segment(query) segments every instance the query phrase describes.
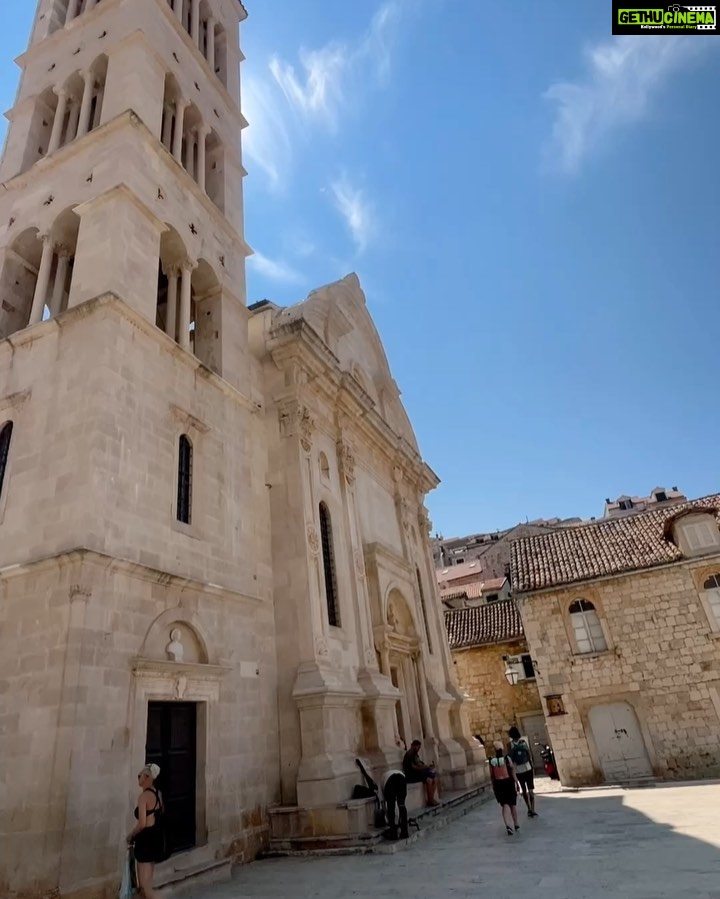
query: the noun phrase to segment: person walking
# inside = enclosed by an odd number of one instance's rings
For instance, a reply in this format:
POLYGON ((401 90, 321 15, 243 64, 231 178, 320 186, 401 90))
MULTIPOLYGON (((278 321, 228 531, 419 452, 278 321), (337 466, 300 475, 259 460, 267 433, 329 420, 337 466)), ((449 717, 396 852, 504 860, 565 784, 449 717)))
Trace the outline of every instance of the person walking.
POLYGON ((154 763, 145 766, 137 776, 140 794, 134 813, 137 823, 127 837, 127 844, 134 846, 134 854, 137 865, 138 888, 144 899, 160 899, 160 894, 153 889, 154 864, 165 860, 166 854, 164 829, 159 820, 164 811, 162 796, 154 785, 160 773, 160 767, 154 763))
POLYGON ((526 737, 521 736, 520 731, 516 726, 512 726, 508 732, 511 741, 508 754, 512 760, 518 780, 522 790, 522 794, 528 811, 528 817, 533 818, 538 816, 535 808, 534 775, 530 746, 526 737))
POLYGON ((501 808, 501 812, 508 836, 513 836, 519 829, 516 806, 517 800, 517 794, 520 790, 520 786, 516 776, 512 761, 506 753, 502 742, 496 741, 494 745, 495 755, 489 759, 490 771, 494 795, 501 808))
POLYGON ((388 837, 392 840, 398 839, 398 829, 396 823, 396 805, 399 819, 399 835, 401 840, 409 838, 408 825, 408 814, 406 806, 407 788, 407 781, 404 773, 398 769, 390 769, 385 774, 383 780, 383 796, 386 804, 389 829, 388 837))

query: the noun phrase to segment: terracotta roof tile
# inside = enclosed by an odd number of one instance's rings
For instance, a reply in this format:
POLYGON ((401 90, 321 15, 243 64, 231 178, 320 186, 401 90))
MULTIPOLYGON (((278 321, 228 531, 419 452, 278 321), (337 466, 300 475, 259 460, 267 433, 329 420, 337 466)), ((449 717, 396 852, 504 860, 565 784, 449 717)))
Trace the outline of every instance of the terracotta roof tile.
POLYGON ((515 640, 524 636, 521 618, 512 599, 468 608, 445 611, 445 622, 450 649, 457 649, 515 640))
POLYGON ((440 595, 442 599, 466 597, 469 599, 474 599, 482 596, 484 584, 480 582, 470 583, 471 584, 450 586, 440 589, 440 595))
POLYGON ((666 526, 670 520, 694 509, 713 511, 717 520, 720 512, 720 493, 688 502, 614 519, 609 519, 518 540, 511 544, 511 566, 513 590, 518 593, 527 592, 589 580, 599 577, 646 569, 674 562, 682 558, 681 553, 666 534, 666 526))

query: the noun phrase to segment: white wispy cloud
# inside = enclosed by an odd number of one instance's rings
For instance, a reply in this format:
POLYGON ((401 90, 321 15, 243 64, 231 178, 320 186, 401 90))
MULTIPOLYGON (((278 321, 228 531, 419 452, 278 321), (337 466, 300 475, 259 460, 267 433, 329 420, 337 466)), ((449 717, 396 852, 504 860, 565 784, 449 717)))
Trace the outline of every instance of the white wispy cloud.
POLYGON ((248 260, 248 265, 256 270, 257 272, 270 280, 286 284, 302 284, 305 280, 303 275, 281 259, 272 259, 256 251, 248 260))
POLYGON ((390 70, 392 50, 402 10, 403 0, 387 0, 376 12, 366 32, 356 41, 332 41, 318 49, 308 50, 302 47, 299 52, 300 69, 274 55, 270 62, 270 71, 289 104, 303 117, 324 119, 329 125, 336 125, 338 113, 345 99, 350 83, 363 76, 363 83, 367 84, 368 64, 379 82, 386 78, 390 70))
POLYGON ((288 102, 305 116, 319 116, 334 124, 336 109, 342 99, 342 77, 347 64, 346 50, 341 44, 330 44, 318 50, 300 50, 299 57, 303 72, 299 78, 294 66, 281 60, 276 55, 271 59, 269 66, 273 77, 283 92, 288 102))
POLYGON ((352 185, 347 176, 344 175, 331 183, 330 188, 333 202, 343 219, 352 236, 358 251, 362 253, 366 248, 371 237, 374 225, 372 207, 362 190, 352 185))
POLYGON ((270 187, 276 189, 281 186, 284 174, 289 170, 292 157, 292 144, 288 128, 271 89, 259 78, 249 75, 243 79, 243 112, 250 125, 243 132, 243 158, 258 167, 264 174, 270 187))
POLYGON ((548 167, 571 173, 577 171, 585 158, 601 145, 620 127, 639 121, 648 114, 652 102, 670 76, 689 64, 712 47, 713 36, 677 36, 616 36, 612 40, 587 48, 586 53, 588 70, 585 78, 576 82, 559 82, 550 86, 543 96, 557 104, 551 139, 546 149, 548 167))
POLYGON ((243 80, 243 111, 251 126, 243 134, 244 153, 249 162, 249 168, 261 171, 270 189, 281 189, 287 181, 292 168, 295 151, 307 141, 311 126, 320 126, 333 131, 337 130, 343 110, 355 108, 357 99, 386 82, 391 69, 392 54, 404 10, 410 0, 387 0, 380 7, 363 33, 353 40, 334 40, 318 48, 299 50, 297 63, 290 62, 276 54, 270 56, 266 69, 254 70, 249 62, 243 80))

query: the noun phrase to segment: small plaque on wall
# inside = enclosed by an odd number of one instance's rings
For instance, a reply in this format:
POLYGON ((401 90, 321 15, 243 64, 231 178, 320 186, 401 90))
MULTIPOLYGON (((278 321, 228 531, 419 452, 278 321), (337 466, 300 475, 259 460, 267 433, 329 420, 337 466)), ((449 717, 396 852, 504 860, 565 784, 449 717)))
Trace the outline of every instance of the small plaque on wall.
POLYGON ((558 694, 558 695, 547 696, 546 699, 547 708, 549 717, 562 715, 566 714, 562 698, 562 696, 558 694))

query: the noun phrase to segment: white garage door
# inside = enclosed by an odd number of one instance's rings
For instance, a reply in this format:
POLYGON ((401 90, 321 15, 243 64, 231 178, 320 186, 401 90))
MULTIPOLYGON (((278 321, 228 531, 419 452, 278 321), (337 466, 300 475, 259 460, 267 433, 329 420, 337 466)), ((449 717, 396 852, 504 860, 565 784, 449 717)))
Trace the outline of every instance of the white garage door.
POLYGON ((652 774, 652 770, 635 712, 629 704, 623 702, 593 707, 589 714, 589 721, 598 751, 603 772, 607 781, 622 780, 648 776, 652 774))

